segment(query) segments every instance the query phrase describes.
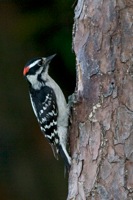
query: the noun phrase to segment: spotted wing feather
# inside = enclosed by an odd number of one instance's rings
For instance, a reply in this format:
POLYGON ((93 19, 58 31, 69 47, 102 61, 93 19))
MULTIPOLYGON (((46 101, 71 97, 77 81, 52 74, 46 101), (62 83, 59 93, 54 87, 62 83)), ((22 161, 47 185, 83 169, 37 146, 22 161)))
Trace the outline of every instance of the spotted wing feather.
POLYGON ((57 121, 58 111, 56 101, 56 97, 53 90, 47 86, 43 86, 43 87, 41 90, 34 92, 33 88, 31 91, 31 96, 32 106, 35 114, 39 123, 41 129, 44 135, 48 140, 52 147, 55 157, 57 157, 56 154, 58 153, 58 149, 59 139, 57 132, 57 121), (33 104, 34 101, 34 106, 33 104))

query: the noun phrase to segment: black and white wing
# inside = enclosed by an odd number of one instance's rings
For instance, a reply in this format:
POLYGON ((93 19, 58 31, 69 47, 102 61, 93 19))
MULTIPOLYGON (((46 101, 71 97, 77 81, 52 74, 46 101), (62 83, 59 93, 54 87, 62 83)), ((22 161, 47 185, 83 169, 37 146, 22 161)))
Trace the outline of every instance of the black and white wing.
POLYGON ((42 89, 37 91, 36 89, 34 92, 33 88, 30 92, 31 103, 35 114, 39 123, 41 129, 44 135, 48 140, 52 147, 55 157, 57 158, 58 149, 59 143, 59 138, 57 132, 57 124, 58 110, 56 102, 56 97, 54 92, 53 89, 47 86, 43 86, 43 88, 42 89))

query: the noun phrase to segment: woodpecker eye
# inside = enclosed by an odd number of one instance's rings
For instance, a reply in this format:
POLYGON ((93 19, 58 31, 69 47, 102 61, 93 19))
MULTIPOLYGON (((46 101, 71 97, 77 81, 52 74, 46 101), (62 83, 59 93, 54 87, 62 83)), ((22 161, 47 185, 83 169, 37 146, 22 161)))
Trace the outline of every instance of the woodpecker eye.
POLYGON ((40 66, 41 68, 42 64, 42 59, 41 59, 38 64, 38 66, 40 66))

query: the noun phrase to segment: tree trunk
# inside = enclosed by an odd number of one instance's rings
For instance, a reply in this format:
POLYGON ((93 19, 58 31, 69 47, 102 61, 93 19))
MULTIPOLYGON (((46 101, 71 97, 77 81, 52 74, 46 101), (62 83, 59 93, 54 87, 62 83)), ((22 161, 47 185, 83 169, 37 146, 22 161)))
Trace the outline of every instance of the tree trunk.
POLYGON ((76 95, 75 103, 72 110, 72 124, 70 130, 70 145, 72 160, 72 164, 69 176, 68 195, 67 200, 83 200, 87 199, 92 200, 128 200, 133 199, 133 0, 78 0, 75 10, 74 26, 73 31, 73 48, 76 56, 77 68, 77 83, 75 95, 76 95))

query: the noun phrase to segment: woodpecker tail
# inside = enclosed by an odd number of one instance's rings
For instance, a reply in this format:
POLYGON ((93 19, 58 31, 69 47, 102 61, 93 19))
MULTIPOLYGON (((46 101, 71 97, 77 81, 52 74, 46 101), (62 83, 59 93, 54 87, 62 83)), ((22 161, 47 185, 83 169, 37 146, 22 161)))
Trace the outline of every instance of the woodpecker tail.
POLYGON ((55 145, 51 144, 50 144, 55 158, 56 158, 57 161, 58 159, 58 151, 59 151, 57 147, 55 145))
POLYGON ((69 172, 71 164, 71 159, 66 150, 63 146, 59 145, 58 149, 59 147, 59 153, 64 161, 66 167, 69 172))

